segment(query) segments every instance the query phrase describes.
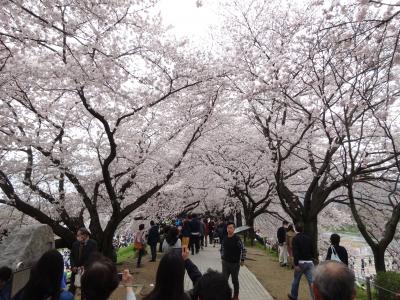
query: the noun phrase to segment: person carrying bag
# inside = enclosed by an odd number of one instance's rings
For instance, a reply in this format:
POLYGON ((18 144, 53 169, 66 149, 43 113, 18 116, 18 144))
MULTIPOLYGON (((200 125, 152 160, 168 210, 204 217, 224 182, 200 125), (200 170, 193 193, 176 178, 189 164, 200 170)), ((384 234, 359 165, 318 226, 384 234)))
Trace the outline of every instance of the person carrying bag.
POLYGON ((344 264, 348 265, 348 255, 347 250, 343 247, 339 245, 340 243, 340 236, 335 233, 331 235, 330 239, 331 245, 328 249, 327 253, 326 260, 332 260, 344 263, 344 264))
POLYGON ((137 255, 137 262, 136 267, 139 268, 141 267, 141 261, 142 257, 145 253, 145 238, 144 240, 145 229, 144 231, 145 226, 144 224, 140 224, 139 227, 139 231, 136 232, 134 242, 134 250, 136 251, 137 255))

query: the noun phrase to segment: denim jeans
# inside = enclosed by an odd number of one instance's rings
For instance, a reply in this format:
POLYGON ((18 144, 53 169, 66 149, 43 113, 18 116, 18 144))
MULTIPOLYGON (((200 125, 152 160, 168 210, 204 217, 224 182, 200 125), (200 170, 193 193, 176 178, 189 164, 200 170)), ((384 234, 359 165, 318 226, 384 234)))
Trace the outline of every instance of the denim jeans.
POLYGON ((314 300, 314 297, 311 284, 312 284, 313 280, 312 275, 312 271, 314 267, 314 264, 310 262, 305 262, 307 263, 299 263, 298 266, 299 266, 301 270, 299 271, 294 270, 294 278, 292 283, 291 292, 291 296, 293 299, 297 299, 298 295, 299 284, 302 276, 303 274, 305 275, 308 282, 311 298, 312 299, 314 300))

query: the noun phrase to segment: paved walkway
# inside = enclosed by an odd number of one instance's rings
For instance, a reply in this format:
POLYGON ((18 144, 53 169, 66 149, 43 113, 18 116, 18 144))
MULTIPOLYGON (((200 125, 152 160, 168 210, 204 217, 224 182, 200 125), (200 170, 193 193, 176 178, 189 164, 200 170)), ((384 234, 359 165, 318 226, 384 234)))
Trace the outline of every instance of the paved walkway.
MULTIPOLYGON (((240 268, 239 277, 240 289, 239 300, 273 300, 272 296, 268 293, 251 271, 245 266, 240 268)), ((202 249, 199 254, 191 256, 189 257, 197 266, 202 273, 204 273, 210 268, 221 272, 222 269, 221 260, 219 252, 219 245, 215 247, 205 247, 203 251, 202 249)), ((188 290, 192 288, 192 283, 190 279, 186 273, 185 276, 185 290, 188 290)), ((232 288, 231 279, 230 284, 232 288)))

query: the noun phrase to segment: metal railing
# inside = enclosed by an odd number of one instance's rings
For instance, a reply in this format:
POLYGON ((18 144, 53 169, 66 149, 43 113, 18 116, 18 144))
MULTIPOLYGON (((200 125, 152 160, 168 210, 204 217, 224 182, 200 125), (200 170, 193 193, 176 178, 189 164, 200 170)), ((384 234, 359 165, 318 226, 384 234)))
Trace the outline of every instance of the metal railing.
POLYGON ((374 277, 372 276, 366 276, 365 278, 359 277, 355 278, 360 288, 365 290, 366 294, 368 300, 379 300, 400 299, 400 293, 383 287, 375 283, 374 277))

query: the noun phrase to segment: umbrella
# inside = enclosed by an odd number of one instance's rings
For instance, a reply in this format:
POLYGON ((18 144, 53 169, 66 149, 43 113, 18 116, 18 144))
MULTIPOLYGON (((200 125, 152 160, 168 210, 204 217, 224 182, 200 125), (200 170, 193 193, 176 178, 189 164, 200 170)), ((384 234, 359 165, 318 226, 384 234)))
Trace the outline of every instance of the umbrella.
POLYGON ((239 233, 250 229, 250 227, 246 225, 238 227, 237 227, 234 232, 235 233, 239 233))

